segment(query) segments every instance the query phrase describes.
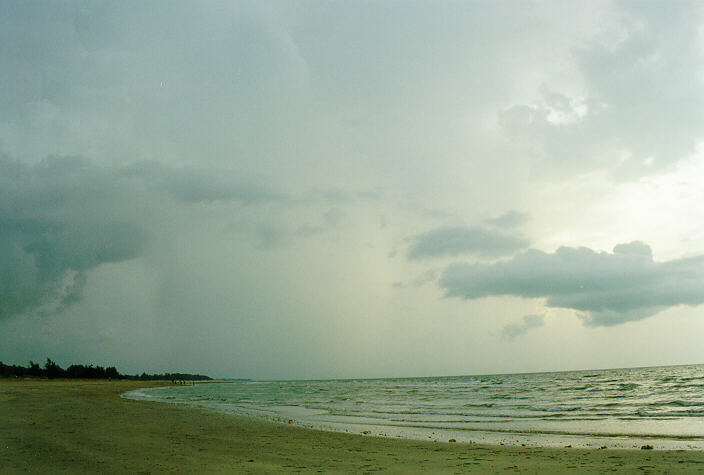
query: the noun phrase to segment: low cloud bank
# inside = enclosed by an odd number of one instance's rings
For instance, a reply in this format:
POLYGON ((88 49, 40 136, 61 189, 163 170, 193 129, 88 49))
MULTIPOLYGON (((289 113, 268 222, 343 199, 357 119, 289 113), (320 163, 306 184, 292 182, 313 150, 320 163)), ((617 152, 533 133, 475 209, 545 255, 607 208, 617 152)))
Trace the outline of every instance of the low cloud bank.
POLYGON ((158 188, 166 192, 178 201, 189 202, 233 201, 245 204, 252 204, 284 201, 286 196, 259 183, 248 181, 221 171, 217 172, 192 168, 181 168, 168 166, 157 162, 140 162, 114 170, 121 177, 128 177, 147 182, 153 187, 158 188))
POLYGON ((510 228, 517 227, 525 223, 528 219, 529 215, 527 213, 523 213, 513 210, 511 210, 497 217, 491 218, 485 220, 486 223, 495 226, 505 228, 510 228))
POLYGON ((526 333, 532 329, 544 326, 544 315, 525 315, 520 323, 511 324, 507 325, 502 329, 501 334, 503 338, 511 340, 526 333))
POLYGON ((551 254, 531 249, 508 260, 487 264, 455 264, 447 267, 439 281, 447 296, 474 299, 490 296, 509 295, 531 298, 545 298, 547 307, 574 309, 588 326, 610 326, 649 317, 669 307, 680 305, 698 305, 704 303, 704 255, 665 262, 654 262, 650 247, 641 241, 617 245, 611 253, 594 251, 584 247, 574 248, 562 247, 551 254))
POLYGON ((483 256, 501 256, 510 254, 528 246, 528 241, 522 237, 475 225, 471 226, 443 227, 437 228, 417 236, 409 249, 408 257, 415 260, 459 255, 464 254, 473 254, 483 256))

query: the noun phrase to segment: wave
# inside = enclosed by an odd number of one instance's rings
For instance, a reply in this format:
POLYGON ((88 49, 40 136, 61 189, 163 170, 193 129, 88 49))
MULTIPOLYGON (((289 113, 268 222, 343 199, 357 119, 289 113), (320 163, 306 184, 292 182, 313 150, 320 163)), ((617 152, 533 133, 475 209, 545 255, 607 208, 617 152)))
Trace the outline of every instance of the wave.
POLYGON ((666 407, 670 406, 677 407, 695 407, 700 406, 704 407, 704 401, 694 401, 674 400, 669 401, 662 401, 654 402, 647 405, 650 407, 666 407))
POLYGON ((574 372, 494 376, 323 381, 249 382, 241 384, 211 384, 145 390, 135 395, 144 399, 193 404, 233 412, 241 411, 294 420, 309 420, 312 425, 326 417, 334 423, 377 424, 420 427, 449 427, 465 430, 467 424, 497 431, 523 433, 588 434, 649 434, 657 437, 674 435, 704 437, 704 366, 676 368, 613 370, 586 373, 574 372))
POLYGON ((661 418, 665 419, 687 417, 704 417, 704 410, 692 410, 670 411, 659 411, 657 412, 649 411, 646 409, 641 409, 635 412, 639 417, 646 418, 661 418))
POLYGON ((586 385, 581 386, 563 387, 558 389, 558 391, 579 391, 591 389, 594 385, 588 384, 586 385))

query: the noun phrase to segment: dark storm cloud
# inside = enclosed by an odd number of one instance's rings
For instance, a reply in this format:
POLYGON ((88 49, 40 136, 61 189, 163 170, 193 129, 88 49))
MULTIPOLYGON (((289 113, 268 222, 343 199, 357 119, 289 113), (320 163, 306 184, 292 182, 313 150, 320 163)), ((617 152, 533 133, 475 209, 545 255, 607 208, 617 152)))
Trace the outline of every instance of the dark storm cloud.
POLYGON ((653 261, 650 247, 640 241, 617 245, 612 253, 598 252, 583 247, 577 248, 561 247, 552 254, 531 249, 508 260, 489 264, 455 264, 446 269, 440 281, 448 296, 473 299, 495 295, 511 295, 529 298, 546 298, 547 306, 577 310, 588 326, 612 326, 628 321, 644 319, 668 307, 679 305, 696 305, 704 303, 704 256, 661 262, 653 261))
POLYGON ((421 259, 468 254, 473 254, 485 256, 495 256, 506 255, 527 247, 528 241, 521 237, 507 234, 491 229, 480 226, 457 226, 455 227, 442 227, 431 230, 416 237, 408 252, 408 258, 413 259, 421 259))
POLYGON ((53 158, 34 166, 26 166, 3 157, 0 161, 0 255, 2 273, 0 277, 0 318, 47 307, 60 307, 78 298, 84 272, 102 263, 121 261, 139 256, 147 244, 148 234, 139 211, 126 209, 135 203, 129 198, 134 189, 132 184, 116 181, 110 170, 93 166, 87 161, 71 158, 53 158))
POLYGON ((544 326, 544 316, 540 315, 525 315, 520 323, 506 325, 501 331, 501 336, 506 339, 510 340, 522 335, 535 328, 538 328, 544 326))
POLYGON ((22 164, 7 157, 0 157, 0 318, 23 313, 57 309, 79 299, 85 272, 104 263, 124 261, 142 256, 153 237, 156 216, 185 201, 192 202, 224 200, 250 204, 282 199, 281 195, 242 181, 232 180, 225 175, 210 175, 153 164, 143 164, 122 168, 98 166, 87 160, 54 156, 33 166, 22 164))

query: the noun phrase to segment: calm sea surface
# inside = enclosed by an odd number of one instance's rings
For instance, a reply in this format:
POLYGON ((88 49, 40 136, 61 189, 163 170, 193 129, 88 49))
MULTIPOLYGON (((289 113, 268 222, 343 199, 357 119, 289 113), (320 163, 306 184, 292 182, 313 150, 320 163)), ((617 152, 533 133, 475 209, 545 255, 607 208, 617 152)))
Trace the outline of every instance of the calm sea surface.
POLYGON ((234 413, 252 415, 323 429, 397 437, 446 441, 451 438, 465 442, 519 444, 548 446, 637 447, 647 444, 656 448, 704 450, 704 365, 500 375, 340 380, 221 382, 138 390, 126 393, 125 397, 202 406, 234 413))

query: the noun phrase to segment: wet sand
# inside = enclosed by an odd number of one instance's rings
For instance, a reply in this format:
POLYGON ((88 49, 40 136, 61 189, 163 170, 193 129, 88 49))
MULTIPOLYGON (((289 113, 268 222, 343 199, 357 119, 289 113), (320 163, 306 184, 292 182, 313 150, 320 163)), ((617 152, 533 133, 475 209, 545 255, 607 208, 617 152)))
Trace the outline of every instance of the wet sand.
POLYGON ((554 472, 649 472, 704 473, 704 451, 682 451, 558 449, 429 442, 371 437, 351 434, 318 431, 175 405, 130 400, 118 397, 122 392, 142 387, 169 384, 163 382, 10 380, 0 379, 0 473, 29 472, 37 473, 116 472, 144 473, 153 472, 236 472, 242 473, 281 472, 366 472, 381 471, 403 473, 424 471, 433 473, 496 472, 514 471, 531 473, 554 472))

